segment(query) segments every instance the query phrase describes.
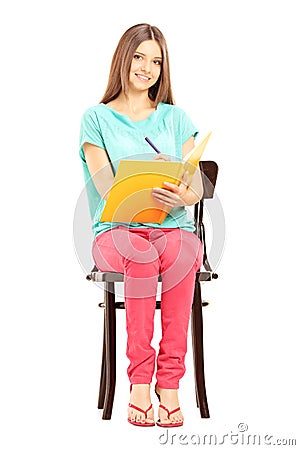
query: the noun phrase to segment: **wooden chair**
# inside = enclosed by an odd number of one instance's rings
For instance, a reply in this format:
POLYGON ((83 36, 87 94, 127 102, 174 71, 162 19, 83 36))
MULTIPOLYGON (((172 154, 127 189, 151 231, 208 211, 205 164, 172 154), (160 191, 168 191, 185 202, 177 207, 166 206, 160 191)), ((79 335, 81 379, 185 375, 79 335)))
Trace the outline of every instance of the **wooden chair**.
MULTIPOLYGON (((202 307, 208 305, 208 302, 202 301, 201 290, 201 282, 218 278, 217 274, 213 272, 208 260, 206 251, 205 232, 203 221, 204 200, 213 198, 214 191, 218 172, 218 165, 213 161, 202 161, 200 165, 204 189, 203 198, 194 207, 194 215, 196 228, 195 233, 201 240, 203 244, 203 264, 201 269, 197 272, 191 318, 192 342, 194 366, 194 373, 197 407, 200 407, 201 418, 209 418, 209 412, 206 393, 205 383, 203 349, 203 328, 202 307)), ((115 301, 115 283, 124 281, 123 274, 114 272, 100 272, 95 265, 91 272, 86 278, 98 283, 104 283, 104 301, 98 305, 104 309, 104 325, 102 357, 100 384, 98 402, 98 409, 103 409, 102 419, 107 420, 111 418, 115 392, 116 376, 116 309, 125 309, 125 303, 115 301)), ((160 309, 160 301, 156 301, 156 309, 160 309)))

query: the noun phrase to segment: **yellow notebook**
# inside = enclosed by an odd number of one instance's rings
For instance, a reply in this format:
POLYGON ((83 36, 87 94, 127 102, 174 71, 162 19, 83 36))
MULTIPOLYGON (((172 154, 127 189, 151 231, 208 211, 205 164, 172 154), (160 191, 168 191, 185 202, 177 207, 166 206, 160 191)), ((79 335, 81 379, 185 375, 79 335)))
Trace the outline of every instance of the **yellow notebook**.
POLYGON ((107 201, 100 219, 101 222, 138 222, 143 223, 152 222, 161 224, 170 211, 169 207, 165 207, 152 196, 152 188, 157 187, 166 188, 163 183, 166 181, 179 185, 185 172, 189 173, 189 182, 195 172, 203 153, 211 133, 209 133, 203 141, 192 149, 182 161, 166 161, 154 160, 150 161, 134 160, 121 160, 113 184, 108 195, 107 201))

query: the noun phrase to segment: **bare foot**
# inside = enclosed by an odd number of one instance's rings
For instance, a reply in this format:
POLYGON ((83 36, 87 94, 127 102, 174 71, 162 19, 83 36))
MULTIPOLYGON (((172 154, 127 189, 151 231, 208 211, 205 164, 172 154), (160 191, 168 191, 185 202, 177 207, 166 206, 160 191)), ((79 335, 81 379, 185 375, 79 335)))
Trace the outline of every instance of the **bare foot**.
MULTIPOLYGON (((151 404, 150 391, 150 384, 133 384, 130 396, 130 404, 134 405, 144 411, 148 409, 151 404)), ((128 407, 128 419, 133 422, 154 424, 154 412, 152 408, 148 411, 146 415, 142 412, 139 411, 132 407, 128 407)))
MULTIPOLYGON (((178 393, 178 389, 167 389, 159 388, 157 385, 155 388, 156 392, 160 395, 160 401, 161 405, 165 406, 170 412, 179 407, 178 393)), ((179 410, 170 415, 168 419, 168 413, 164 409, 160 407, 158 413, 159 419, 162 424, 182 423, 184 420, 181 410, 179 410)))

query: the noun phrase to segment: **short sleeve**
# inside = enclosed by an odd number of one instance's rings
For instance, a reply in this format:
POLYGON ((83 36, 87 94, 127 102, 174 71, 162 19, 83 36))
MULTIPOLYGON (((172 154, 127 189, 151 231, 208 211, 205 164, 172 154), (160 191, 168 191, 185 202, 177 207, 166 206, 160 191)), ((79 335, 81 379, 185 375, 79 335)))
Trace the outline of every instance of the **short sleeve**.
POLYGON ((197 136, 199 132, 197 128, 193 123, 190 118, 186 113, 185 111, 180 108, 177 107, 178 121, 178 126, 180 133, 181 140, 181 144, 183 144, 192 136, 196 137, 197 136))
POLYGON ((96 111, 91 108, 83 114, 81 122, 80 131, 80 156, 84 159, 83 149, 82 148, 83 144, 87 142, 97 146, 105 149, 105 146, 101 130, 99 119, 96 111))

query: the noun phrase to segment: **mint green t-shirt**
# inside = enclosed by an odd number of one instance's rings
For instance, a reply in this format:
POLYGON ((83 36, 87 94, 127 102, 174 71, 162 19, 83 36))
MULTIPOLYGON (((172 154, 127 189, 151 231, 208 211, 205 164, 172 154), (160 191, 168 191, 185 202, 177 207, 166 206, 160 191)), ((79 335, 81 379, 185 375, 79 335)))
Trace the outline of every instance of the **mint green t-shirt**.
POLYGON ((80 156, 82 161, 90 212, 92 219, 94 236, 120 225, 131 227, 180 228, 190 231, 194 231, 194 220, 190 212, 185 207, 174 207, 162 223, 138 223, 100 222, 100 218, 106 202, 100 195, 96 189, 87 166, 82 145, 87 142, 96 145, 108 153, 114 174, 121 159, 132 159, 151 160, 155 156, 155 152, 144 139, 146 135, 161 152, 168 155, 174 160, 182 160, 182 146, 191 136, 195 136, 199 133, 188 116, 182 109, 174 105, 159 103, 156 109, 147 119, 139 121, 132 121, 128 116, 121 114, 104 104, 99 104, 86 110, 82 117, 80 133, 80 156))

